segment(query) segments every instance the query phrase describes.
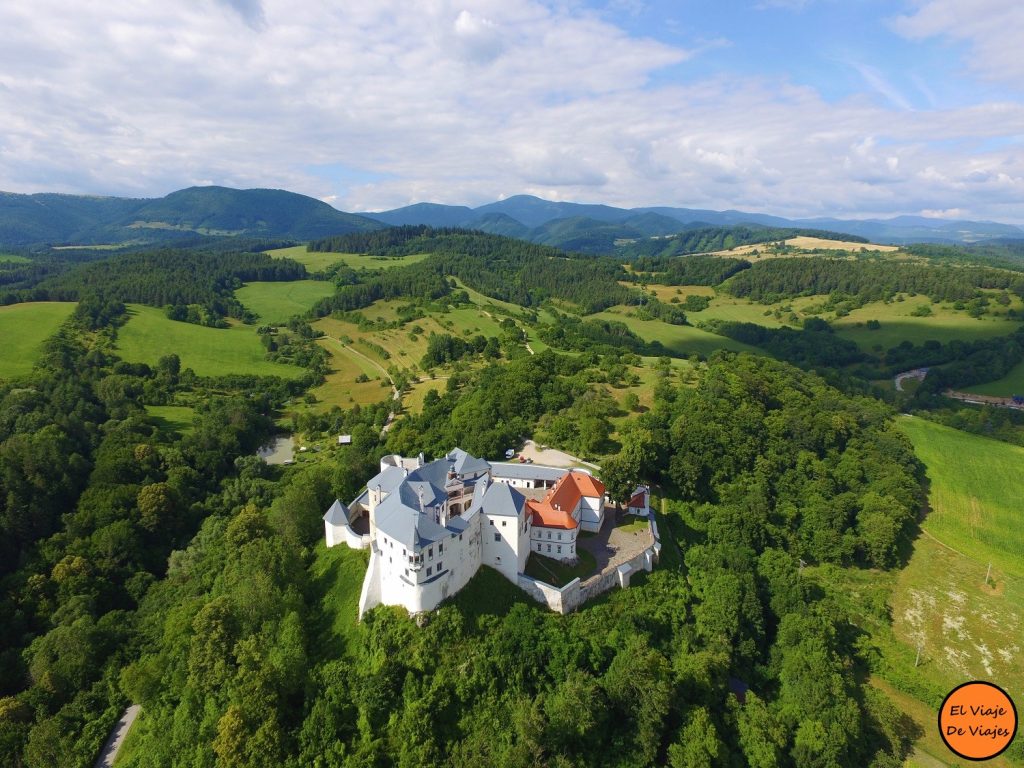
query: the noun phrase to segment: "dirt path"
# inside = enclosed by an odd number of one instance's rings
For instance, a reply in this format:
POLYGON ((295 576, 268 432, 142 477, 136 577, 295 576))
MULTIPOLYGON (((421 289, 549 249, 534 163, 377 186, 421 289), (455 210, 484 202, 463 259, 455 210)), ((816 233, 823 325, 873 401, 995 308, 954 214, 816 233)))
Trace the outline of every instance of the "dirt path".
MULTIPOLYGON (((392 393, 392 401, 396 403, 400 400, 401 393, 394 384, 394 380, 385 368, 379 363, 350 345, 344 343, 339 339, 335 339, 342 348, 361 358, 379 370, 391 385, 392 393)), ((382 438, 389 431, 397 415, 397 408, 392 408, 381 431, 382 438)))
POLYGON ((112 768, 125 739, 141 709, 141 705, 131 705, 126 710, 114 728, 109 737, 95 764, 95 768, 112 768))
POLYGON ((976 394, 974 393, 947 390, 942 393, 945 397, 970 404, 986 405, 1017 410, 1024 410, 1024 403, 1016 403, 1010 398, 976 394))

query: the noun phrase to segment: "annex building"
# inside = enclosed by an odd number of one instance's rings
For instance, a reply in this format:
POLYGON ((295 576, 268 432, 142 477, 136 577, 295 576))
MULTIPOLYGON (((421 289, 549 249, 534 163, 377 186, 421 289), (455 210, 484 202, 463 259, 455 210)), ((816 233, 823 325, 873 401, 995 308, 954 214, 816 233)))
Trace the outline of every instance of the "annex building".
POLYGON ((531 551, 562 561, 575 562, 578 536, 583 531, 599 531, 603 523, 607 499, 604 485, 587 471, 520 463, 490 463, 457 448, 445 456, 427 463, 422 455, 412 459, 390 454, 381 460, 380 472, 368 481, 365 490, 348 505, 336 500, 324 516, 327 546, 344 543, 353 548, 370 548, 370 560, 360 596, 359 615, 379 604, 403 606, 411 613, 431 610, 464 587, 483 564, 491 567, 519 586, 531 551))

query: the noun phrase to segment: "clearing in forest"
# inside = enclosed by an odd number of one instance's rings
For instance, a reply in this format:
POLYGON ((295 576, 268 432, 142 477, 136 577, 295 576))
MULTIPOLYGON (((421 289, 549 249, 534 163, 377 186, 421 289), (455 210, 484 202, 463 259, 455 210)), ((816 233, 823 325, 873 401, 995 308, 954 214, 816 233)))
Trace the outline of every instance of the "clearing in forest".
POLYGON ((54 334, 75 309, 76 304, 72 302, 32 302, 0 307, 0 336, 4 341, 3 350, 0 354, 0 378, 8 379, 28 374, 40 357, 45 340, 54 334))
POLYGON ((161 357, 171 354, 179 355, 182 369, 191 368, 198 376, 251 375, 297 378, 303 375, 304 370, 295 366, 268 361, 255 327, 236 323, 226 329, 211 328, 168 319, 162 310, 140 305, 128 305, 129 319, 118 331, 117 350, 124 360, 155 365, 161 357))
POLYGON ((258 315, 260 324, 281 325, 293 316, 303 314, 312 308, 317 301, 333 294, 335 290, 333 284, 325 281, 307 280, 286 282, 252 282, 235 291, 236 297, 245 307, 258 315))

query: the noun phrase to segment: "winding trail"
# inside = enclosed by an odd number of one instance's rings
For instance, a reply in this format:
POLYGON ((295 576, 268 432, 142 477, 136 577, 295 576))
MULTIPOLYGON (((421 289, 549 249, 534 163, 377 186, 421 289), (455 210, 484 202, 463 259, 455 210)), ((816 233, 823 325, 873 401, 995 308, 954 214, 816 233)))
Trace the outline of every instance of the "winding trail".
MULTIPOLYGON (((353 345, 343 343, 340 339, 330 337, 339 344, 341 348, 359 357, 378 369, 391 385, 392 393, 392 401, 398 403, 400 399, 401 393, 395 385, 394 381, 390 374, 382 365, 365 354, 356 349, 353 345)), ((397 415, 397 408, 393 407, 386 420, 381 432, 382 437, 389 431, 397 415)))

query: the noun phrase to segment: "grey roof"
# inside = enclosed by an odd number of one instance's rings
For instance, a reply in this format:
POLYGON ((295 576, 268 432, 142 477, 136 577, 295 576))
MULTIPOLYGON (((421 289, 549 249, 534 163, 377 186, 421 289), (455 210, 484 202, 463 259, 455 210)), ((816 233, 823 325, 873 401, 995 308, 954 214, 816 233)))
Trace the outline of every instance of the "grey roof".
POLYGON ((566 469, 533 464, 496 462, 491 464, 492 476, 511 479, 556 481, 567 473, 566 469))
POLYGON ((520 517, 526 499, 520 492, 508 485, 493 482, 487 490, 483 500, 483 510, 485 514, 496 516, 520 517))
POLYGON ((406 478, 406 473, 404 469, 400 467, 389 466, 369 480, 366 485, 368 489, 379 486, 384 493, 390 493, 406 478))
POLYGON ((456 448, 449 454, 447 458, 454 461, 454 470, 457 474, 462 475, 486 471, 490 466, 488 462, 482 459, 472 456, 460 448, 456 448))
POLYGON ((349 510, 339 499, 335 501, 322 518, 331 525, 340 526, 349 525, 349 510))

